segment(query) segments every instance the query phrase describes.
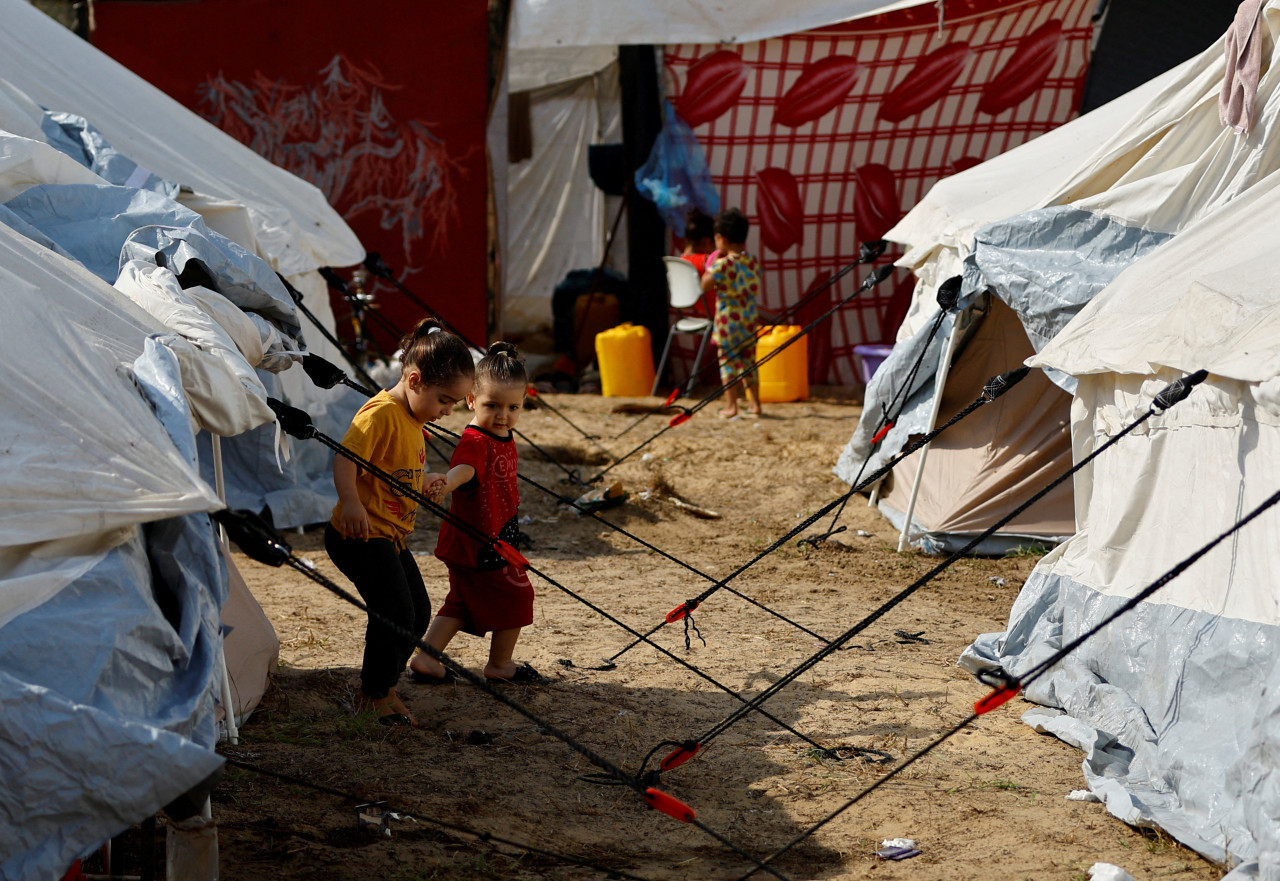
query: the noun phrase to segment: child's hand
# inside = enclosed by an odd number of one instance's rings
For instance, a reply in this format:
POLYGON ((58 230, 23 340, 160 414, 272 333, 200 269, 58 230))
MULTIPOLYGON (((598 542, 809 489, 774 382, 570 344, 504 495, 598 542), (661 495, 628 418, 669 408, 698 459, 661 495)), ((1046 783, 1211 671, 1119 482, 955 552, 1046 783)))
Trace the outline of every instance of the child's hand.
POLYGON ((441 501, 446 493, 447 480, 445 475, 430 473, 424 475, 424 493, 432 502, 437 503, 441 501))
POLYGON ((338 531, 346 538, 355 538, 367 540, 371 532, 371 526, 367 512, 363 505, 358 500, 353 502, 344 502, 340 509, 337 527, 338 531))

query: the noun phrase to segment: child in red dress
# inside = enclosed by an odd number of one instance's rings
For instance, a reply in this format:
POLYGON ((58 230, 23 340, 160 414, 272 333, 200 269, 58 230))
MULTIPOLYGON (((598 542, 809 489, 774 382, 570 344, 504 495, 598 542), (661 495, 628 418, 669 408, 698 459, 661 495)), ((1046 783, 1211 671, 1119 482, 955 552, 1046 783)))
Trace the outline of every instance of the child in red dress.
MULTIPOLYGON (((435 554, 448 566, 450 591, 425 637, 430 646, 442 651, 459 631, 481 636, 492 633, 484 677, 495 681, 529 683, 545 681, 531 665, 515 663, 512 656, 522 628, 533 622, 533 590, 524 571, 506 562, 480 535, 513 544, 518 536, 517 454, 512 433, 522 410, 528 378, 514 345, 496 341, 476 367, 474 388, 466 400, 474 415, 455 448, 447 475, 437 494, 452 493, 449 518, 442 524, 435 554), (457 518, 472 528, 461 528, 452 521, 457 518)), ((451 681, 453 677, 434 657, 419 652, 410 663, 412 681, 433 684, 451 681)))

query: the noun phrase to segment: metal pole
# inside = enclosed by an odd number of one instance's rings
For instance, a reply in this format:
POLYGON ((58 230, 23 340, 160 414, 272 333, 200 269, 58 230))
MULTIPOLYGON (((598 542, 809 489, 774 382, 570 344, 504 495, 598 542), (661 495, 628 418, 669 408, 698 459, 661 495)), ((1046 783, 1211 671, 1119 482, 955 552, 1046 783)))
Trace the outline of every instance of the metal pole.
MULTIPOLYGON (((928 422, 924 429, 925 433, 932 431, 935 427, 952 357, 960 332, 962 316, 957 315, 942 358, 936 371, 935 386, 935 393, 928 422)), ((927 444, 920 449, 920 457, 902 527, 897 548, 898 553, 906 549, 914 511, 919 491, 922 476, 930 446, 927 444)))
MULTIPOLYGON (((230 679, 226 663, 224 638, 223 650, 220 654, 220 699, 223 706, 225 723, 229 742, 234 745, 239 743, 235 706, 230 679)), ((226 499, 220 436, 211 433, 215 486, 218 497, 225 504, 226 499)), ((230 550, 224 528, 219 523, 218 530, 219 541, 223 552, 230 559, 230 550)))

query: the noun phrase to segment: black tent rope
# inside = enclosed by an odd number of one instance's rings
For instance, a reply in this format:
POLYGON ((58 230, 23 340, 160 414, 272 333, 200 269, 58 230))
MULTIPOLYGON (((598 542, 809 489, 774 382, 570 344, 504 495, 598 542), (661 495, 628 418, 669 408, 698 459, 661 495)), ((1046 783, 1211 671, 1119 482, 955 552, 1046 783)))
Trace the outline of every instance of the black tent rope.
MULTIPOLYGON (((428 498, 420 492, 347 448, 342 444, 316 429, 305 412, 269 397, 268 403, 276 414, 283 431, 299 439, 314 439, 353 462, 400 493, 454 525, 470 537, 484 545, 491 547, 508 562, 535 574, 552 586, 574 599, 611 623, 627 632, 743 704, 749 700, 697 667, 647 637, 603 609, 535 567, 516 550, 505 542, 488 536, 428 498)), ((831 748, 826 747, 766 711, 760 710, 761 715, 815 748, 835 757, 843 747, 831 748)))
MULTIPOLYGON (((369 272, 393 285, 398 291, 428 314, 440 321, 445 328, 458 337, 467 345, 483 353, 487 351, 487 346, 478 346, 436 310, 431 307, 398 279, 378 252, 367 252, 363 265, 369 272)), ((604 454, 611 457, 613 454, 599 443, 597 436, 589 434, 577 425, 558 409, 535 394, 540 404, 564 421, 584 438, 596 445, 604 454)))
POLYGON ((465 667, 418 637, 398 622, 370 609, 357 597, 320 573, 310 561, 297 556, 278 534, 250 512, 235 512, 224 509, 213 514, 213 518, 227 529, 228 534, 245 554, 263 564, 277 567, 287 565, 367 614, 385 628, 410 641, 459 677, 485 692, 488 696, 524 717, 604 771, 613 779, 633 790, 651 807, 675 819, 695 826, 757 867, 785 881, 785 877, 772 868, 762 866, 758 859, 697 819, 695 812, 681 801, 645 783, 597 753, 465 667))
MULTIPOLYGON (((631 881, 651 881, 620 869, 610 868, 580 857, 550 850, 514 840, 491 832, 480 830, 397 807, 388 806, 388 812, 449 831, 474 838, 481 843, 503 845, 559 863, 590 869, 599 872, 607 877, 627 879, 631 881)), ((269 769, 223 754, 223 758, 227 765, 255 774, 292 785, 333 796, 354 803, 368 803, 374 800, 289 774, 269 769)), ((494 848, 495 852, 511 858, 515 856, 494 848)))
MULTIPOLYGON (((619 525, 601 516, 599 512, 579 504, 577 500, 560 495, 553 489, 523 474, 516 474, 519 479, 566 505, 575 509, 579 514, 589 516, 598 522, 660 556, 713 584, 721 584, 718 579, 619 525)), ((722 585, 734 595, 810 636, 825 642, 826 638, 755 599, 726 585, 722 585)), ((427 425, 428 430, 447 443, 455 443, 459 435, 441 426, 427 425)), ((686 633, 686 649, 691 647, 688 633, 686 633)), ((702 639, 700 632, 697 636, 702 639)))
POLYGON ((379 385, 357 361, 346 350, 342 343, 328 330, 314 313, 303 303, 303 294, 282 275, 277 272, 277 276, 283 284, 298 309, 320 332, 325 339, 330 342, 349 364, 359 377, 368 385, 366 389, 348 379, 345 383, 356 390, 377 392, 379 385))
MULTIPOLYGON (((368 397, 373 397, 377 392, 372 388, 367 388, 351 380, 344 372, 327 360, 313 353, 309 352, 303 355, 302 364, 304 371, 316 386, 323 389, 329 389, 342 384, 368 397)), ((450 457, 442 453, 429 439, 425 439, 428 446, 436 456, 444 461, 447 465, 450 461, 450 457)))
POLYGON ((764 703, 855 636, 884 616, 952 564, 1006 524, 1157 413, 1165 411, 1186 397, 1194 387, 1207 377, 1207 372, 1202 370, 1171 383, 1156 395, 1148 411, 1061 475, 1054 479, 1000 520, 865 617, 839 637, 836 641, 825 646, 779 679, 742 707, 736 710, 694 742, 703 746, 721 734, 756 707, 764 703))
MULTIPOLYGON (((682 560, 624 528, 602 517, 598 512, 581 505, 575 500, 562 495, 524 474, 517 473, 518 478, 560 502, 574 508, 580 514, 590 516, 602 524, 703 579, 716 584, 720 583, 715 577, 682 560)), ((304 368, 317 384, 331 381, 334 373, 342 374, 338 368, 322 358, 308 354, 304 359, 304 368)), ((826 638, 771 608, 727 585, 723 585, 729 592, 807 634, 824 642, 826 638)), ((459 435, 449 429, 433 424, 428 424, 423 427, 446 444, 455 445, 459 435)), ((690 648, 689 636, 686 632, 686 649, 690 648)))
MULTIPOLYGON (((827 503, 750 560, 698 596, 689 600, 669 613, 664 620, 644 634, 645 641, 667 624, 682 619, 723 586, 799 535, 847 499, 889 472, 904 458, 982 406, 994 400, 1024 378, 1030 370, 1024 367, 990 379, 976 399, 941 426, 923 436, 863 481, 835 499, 827 503)), ((642 640, 637 640, 626 646, 607 660, 611 663, 636 646, 642 640)), ((823 640, 827 645, 833 644, 831 640, 823 640)))
MULTIPOLYGON (((1085 642, 1160 590, 1221 543, 1232 536, 1267 510, 1280 503, 1280 491, 1277 491, 1225 531, 1182 560, 1115 610, 1077 637, 1034 666, 1022 677, 1015 677, 1002 670, 981 671, 975 677, 994 690, 975 702, 974 712, 918 752, 886 772, 883 776, 783 847, 764 860, 766 864, 776 859, 834 819, 984 714, 998 708, 1044 676, 1056 665, 1080 648, 1085 642)), ((738 880, 743 881, 755 874, 753 870, 738 880)))
MULTIPOLYGON (((892 428, 906 406, 908 394, 922 365, 930 345, 936 336, 946 315, 956 306, 960 290, 961 276, 954 276, 940 285, 937 294, 939 309, 925 341, 904 382, 895 392, 888 405, 884 406, 875 426, 868 451, 850 485, 854 486, 860 483, 864 472, 881 443, 892 428)), ((797 545, 808 544, 813 547, 833 536, 845 531, 847 527, 835 527, 849 500, 847 496, 834 514, 825 532, 800 540, 797 545)))
MULTIPOLYGON (((851 300, 878 284, 892 274, 893 265, 886 265, 872 272, 861 285, 803 328, 798 334, 790 337, 767 355, 749 366, 690 407, 681 408, 682 412, 672 418, 668 424, 598 473, 591 479, 592 483, 599 482, 606 474, 669 430, 681 424, 714 401, 726 390, 784 351, 790 346, 808 334, 851 300)), ((847 268, 851 269, 856 263, 847 268)))
MULTIPOLYGON (((859 265, 871 264, 882 255, 888 244, 884 239, 865 243, 860 248, 859 257, 844 267, 810 291, 806 293, 793 304, 774 316, 769 326, 779 325, 837 282, 859 265)), ((649 417, 673 405, 679 394, 680 388, 678 384, 663 404, 646 412, 613 437, 616 441, 649 417)), ((732 350, 725 356, 725 360, 731 358, 748 347, 756 344, 763 333, 764 325, 760 325, 753 332, 750 338, 732 350)), ((700 376, 716 364, 704 365, 690 380, 700 376)))

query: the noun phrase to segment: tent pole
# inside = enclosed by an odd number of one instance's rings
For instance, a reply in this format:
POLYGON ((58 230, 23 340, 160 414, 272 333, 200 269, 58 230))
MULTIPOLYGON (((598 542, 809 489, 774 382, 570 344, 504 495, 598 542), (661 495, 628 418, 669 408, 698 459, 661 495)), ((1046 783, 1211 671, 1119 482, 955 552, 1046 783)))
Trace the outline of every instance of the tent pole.
MULTIPOLYGON (((957 316, 947 342, 944 355, 940 362, 936 373, 934 397, 929 418, 924 430, 927 434, 934 429, 940 408, 942 396, 961 325, 960 316, 957 316)), ((930 446, 926 444, 920 449, 920 457, 902 527, 897 548, 899 554, 906 549, 914 511, 917 500, 923 472, 930 446)))
MULTIPOLYGON (((224 718, 229 742, 233 745, 238 744, 238 728, 230 679, 226 664, 225 637, 220 660, 221 681, 220 686, 220 698, 224 711, 224 718)), ((225 504, 226 499, 220 436, 211 433, 215 486, 218 497, 225 504)), ((219 523, 217 527, 222 551, 229 557, 230 553, 225 531, 219 523)))

